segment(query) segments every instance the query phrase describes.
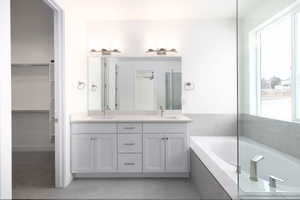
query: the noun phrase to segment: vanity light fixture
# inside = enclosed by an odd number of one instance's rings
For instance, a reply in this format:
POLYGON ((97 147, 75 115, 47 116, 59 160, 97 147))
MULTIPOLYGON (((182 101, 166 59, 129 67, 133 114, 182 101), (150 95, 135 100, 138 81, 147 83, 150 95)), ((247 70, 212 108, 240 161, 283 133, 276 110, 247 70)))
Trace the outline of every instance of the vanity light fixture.
POLYGON ((173 48, 174 49, 170 49, 160 48, 155 50, 153 49, 149 49, 145 52, 148 53, 156 53, 158 55, 167 55, 168 52, 175 53, 177 53, 177 50, 173 48))
POLYGON ((97 50, 93 49, 91 49, 91 52, 94 53, 101 53, 103 55, 111 55, 113 53, 120 53, 122 52, 117 49, 110 50, 106 49, 97 50))

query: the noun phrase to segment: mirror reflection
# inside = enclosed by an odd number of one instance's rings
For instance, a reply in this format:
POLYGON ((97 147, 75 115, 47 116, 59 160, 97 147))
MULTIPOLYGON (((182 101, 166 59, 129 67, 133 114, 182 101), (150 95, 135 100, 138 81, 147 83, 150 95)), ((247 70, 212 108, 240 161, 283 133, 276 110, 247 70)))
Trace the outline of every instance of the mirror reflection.
POLYGON ((181 110, 182 106, 182 84, 181 61, 181 57, 149 57, 124 57, 102 56, 90 56, 89 61, 89 111, 101 111, 105 110, 112 111, 153 111, 158 110, 161 106, 167 110, 181 110))

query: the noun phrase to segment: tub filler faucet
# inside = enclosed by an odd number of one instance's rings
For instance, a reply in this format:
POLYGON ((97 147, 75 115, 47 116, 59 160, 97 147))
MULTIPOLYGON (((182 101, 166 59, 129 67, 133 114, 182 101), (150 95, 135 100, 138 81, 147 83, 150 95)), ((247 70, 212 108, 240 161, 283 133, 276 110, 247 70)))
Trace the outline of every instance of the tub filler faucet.
POLYGON ((269 177, 269 186, 273 188, 276 188, 277 186, 277 182, 284 182, 284 180, 271 175, 269 177))
POLYGON ((255 157, 251 159, 250 164, 250 180, 254 181, 258 181, 257 165, 259 161, 263 160, 264 158, 264 156, 260 155, 256 155, 255 157))
POLYGON ((162 106, 160 106, 160 115, 162 119, 164 116, 164 107, 162 106))

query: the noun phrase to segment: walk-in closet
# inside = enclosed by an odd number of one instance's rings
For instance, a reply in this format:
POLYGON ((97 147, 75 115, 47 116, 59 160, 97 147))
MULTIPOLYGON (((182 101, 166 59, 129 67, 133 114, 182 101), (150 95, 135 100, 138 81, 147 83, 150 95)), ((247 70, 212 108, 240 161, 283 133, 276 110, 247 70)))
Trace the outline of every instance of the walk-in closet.
POLYGON ((54 145, 55 141, 54 134, 55 130, 54 119, 54 83, 54 51, 53 16, 53 12, 43 0, 11 0, 11 15, 12 25, 11 29, 12 39, 12 69, 12 144, 13 152, 12 156, 13 162, 13 193, 16 195, 25 188, 33 188, 54 187, 54 145))

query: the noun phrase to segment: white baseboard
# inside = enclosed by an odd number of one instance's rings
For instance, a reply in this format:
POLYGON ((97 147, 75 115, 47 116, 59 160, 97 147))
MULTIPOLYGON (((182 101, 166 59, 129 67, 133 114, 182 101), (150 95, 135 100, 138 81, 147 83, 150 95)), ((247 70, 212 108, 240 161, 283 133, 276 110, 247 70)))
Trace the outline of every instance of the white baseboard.
POLYGON ((15 152, 30 152, 28 151, 32 152, 33 150, 33 152, 38 151, 55 151, 54 146, 37 146, 21 145, 15 145, 12 147, 12 151, 15 152))
POLYGON ((68 173, 68 175, 67 175, 65 183, 63 187, 65 188, 69 186, 72 182, 73 181, 73 177, 72 173, 68 173))

